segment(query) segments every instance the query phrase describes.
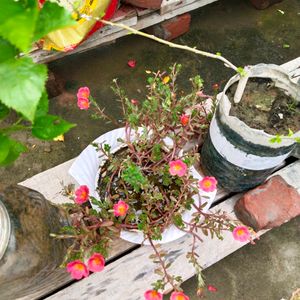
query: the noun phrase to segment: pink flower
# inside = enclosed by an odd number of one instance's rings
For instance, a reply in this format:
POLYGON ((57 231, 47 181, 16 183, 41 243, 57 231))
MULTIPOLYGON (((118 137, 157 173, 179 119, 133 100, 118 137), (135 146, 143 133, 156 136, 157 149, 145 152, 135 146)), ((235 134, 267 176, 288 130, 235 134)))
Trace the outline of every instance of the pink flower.
POLYGON ((180 117, 180 121, 183 126, 186 126, 188 124, 189 120, 189 116, 185 114, 182 114, 180 117))
POLYGON ((127 203, 121 200, 119 200, 118 203, 114 204, 113 208, 114 212, 114 214, 116 217, 121 216, 125 216, 128 210, 129 206, 127 203))
POLYGON ((180 160, 175 160, 177 161, 170 161, 169 164, 169 173, 173 176, 178 175, 180 177, 184 176, 187 170, 187 166, 184 162, 180 160))
POLYGON ((198 183, 199 188, 204 191, 207 192, 212 192, 216 190, 217 182, 217 180, 213 177, 206 176, 201 180, 198 183))
POLYGON ((72 278, 78 280, 89 275, 89 272, 85 264, 79 260, 75 260, 67 264, 67 270, 71 275, 72 278))
POLYGON ((208 285, 207 287, 208 291, 213 292, 217 292, 217 288, 216 287, 212 285, 208 285))
POLYGON ((88 110, 90 106, 90 101, 86 98, 78 98, 77 105, 81 110, 88 110))
POLYGON ((78 89, 77 95, 77 99, 82 98, 88 99, 90 95, 90 91, 88 87, 82 87, 78 89))
POLYGON ((138 105, 139 103, 139 101, 135 99, 131 99, 131 103, 134 105, 138 105))
POLYGON ((105 265, 105 261, 104 257, 100 254, 99 253, 95 253, 89 258, 88 263, 88 269, 92 272, 99 272, 103 270, 105 265))
POLYGON ((136 60, 129 60, 127 63, 127 64, 130 68, 134 68, 136 65, 136 60))
POLYGON ((155 290, 147 290, 144 294, 144 296, 145 300, 163 300, 163 298, 162 294, 155 290))
POLYGON ((250 240, 250 233, 247 227, 245 226, 239 226, 235 227, 232 233, 235 240, 242 242, 245 242, 250 240))
POLYGON ((171 300, 189 300, 190 298, 182 292, 177 292, 175 291, 171 294, 170 299, 171 300))
POLYGON ((74 202, 77 204, 82 204, 88 201, 89 197, 89 190, 87 186, 85 185, 81 185, 75 192, 75 196, 74 202))
POLYGON ((196 95, 199 97, 205 98, 209 98, 210 96, 203 93, 203 91, 197 91, 196 95))

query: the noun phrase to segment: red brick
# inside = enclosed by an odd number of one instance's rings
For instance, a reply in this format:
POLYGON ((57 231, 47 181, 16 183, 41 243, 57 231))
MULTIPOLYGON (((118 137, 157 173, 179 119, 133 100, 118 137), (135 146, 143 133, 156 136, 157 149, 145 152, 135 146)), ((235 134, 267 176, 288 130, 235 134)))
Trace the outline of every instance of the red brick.
POLYGON ((174 39, 187 32, 190 28, 191 16, 189 13, 185 13, 187 14, 180 15, 156 25, 155 25, 145 30, 149 33, 161 38, 169 41, 174 39))
POLYGON ((282 1, 284 0, 250 0, 253 6, 258 9, 265 9, 274 4, 282 1))
POLYGON ((235 211, 238 218, 245 224, 252 227, 257 231, 264 229, 276 227, 299 215, 300 215, 300 195, 295 188, 287 184, 285 180, 280 176, 276 175, 262 185, 244 194, 244 196, 235 204, 235 211))
POLYGON ((122 2, 124 2, 128 4, 130 4, 134 6, 142 8, 159 9, 161 6, 162 0, 126 0, 122 2))

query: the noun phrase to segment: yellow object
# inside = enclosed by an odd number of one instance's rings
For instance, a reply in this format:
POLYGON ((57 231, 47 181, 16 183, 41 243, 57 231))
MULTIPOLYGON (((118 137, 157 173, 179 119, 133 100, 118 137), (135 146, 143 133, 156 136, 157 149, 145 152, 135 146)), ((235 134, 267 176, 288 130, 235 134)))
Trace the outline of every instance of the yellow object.
POLYGON ((64 142, 64 135, 60 135, 56 137, 52 140, 55 141, 64 142))
POLYGON ((170 77, 169 76, 165 76, 163 79, 163 83, 166 84, 170 81, 170 77))
MULTIPOLYGON (((43 42, 44 40, 43 49, 46 50, 51 50, 66 51, 74 49, 85 37, 90 31, 96 23, 95 17, 99 17, 103 15, 107 8, 111 0, 81 0, 78 6, 78 1, 72 0, 60 0, 59 3, 63 5, 68 10, 72 11, 72 6, 76 4, 80 13, 92 17, 88 19, 82 18, 78 19, 76 25, 71 26, 60 29, 50 33, 44 37, 43 42)), ((74 13, 74 19, 76 16, 74 13)))

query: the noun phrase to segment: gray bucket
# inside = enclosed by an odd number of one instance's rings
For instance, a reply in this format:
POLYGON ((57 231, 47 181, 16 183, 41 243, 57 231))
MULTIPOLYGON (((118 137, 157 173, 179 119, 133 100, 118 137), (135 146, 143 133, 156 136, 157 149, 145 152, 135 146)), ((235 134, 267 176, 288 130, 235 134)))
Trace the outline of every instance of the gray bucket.
MULTIPOLYGON (((240 80, 240 76, 236 75, 229 80, 223 91, 219 96, 219 103, 210 126, 209 132, 201 151, 201 162, 204 172, 216 177, 220 186, 232 192, 237 192, 246 190, 261 184, 292 152, 296 148, 297 144, 293 139, 283 139, 281 143, 270 143, 270 139, 275 136, 270 135, 261 130, 251 128, 236 117, 229 115, 231 104, 226 94, 231 85, 240 80)), ((293 97, 296 101, 300 102, 300 86, 290 80, 289 75, 281 67, 274 65, 259 64, 248 68, 249 79, 254 77, 271 79, 274 83, 276 87, 281 88, 287 94, 293 97)), ((300 137, 300 130, 294 136, 295 137, 300 137)))

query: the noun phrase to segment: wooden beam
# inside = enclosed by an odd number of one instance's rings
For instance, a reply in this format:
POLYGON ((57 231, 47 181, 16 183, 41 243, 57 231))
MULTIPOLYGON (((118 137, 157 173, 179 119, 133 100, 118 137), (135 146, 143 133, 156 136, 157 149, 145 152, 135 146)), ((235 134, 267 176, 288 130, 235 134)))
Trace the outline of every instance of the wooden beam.
MULTIPOLYGON (((46 299, 50 300, 105 299, 137 300, 142 299, 145 290, 151 288, 151 283, 159 278, 154 273, 155 266, 150 259, 147 259, 152 252, 151 246, 143 246, 125 256, 110 264, 100 273, 91 274, 93 275, 72 285, 46 299)), ((234 240, 231 232, 226 232, 223 236, 225 240, 211 239, 203 235, 204 243, 199 243, 196 251, 200 257, 200 262, 205 269, 247 244, 239 242, 234 240)), ((187 280, 194 275, 194 270, 187 262, 185 256, 190 247, 193 239, 187 235, 176 241, 161 246, 161 249, 170 250, 169 257, 173 262, 169 272, 182 276, 183 280, 187 280)), ((300 191, 300 161, 298 161, 277 172, 296 188, 300 191)), ((219 210, 226 211, 232 218, 236 218, 233 211, 234 205, 241 195, 235 195, 226 201, 216 206, 213 211, 219 210)), ((268 231, 259 231, 258 237, 268 231)))

